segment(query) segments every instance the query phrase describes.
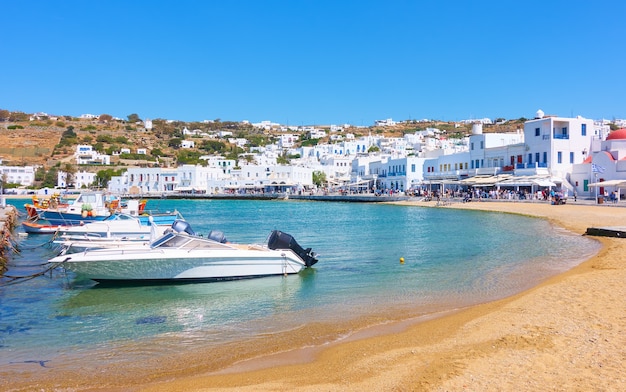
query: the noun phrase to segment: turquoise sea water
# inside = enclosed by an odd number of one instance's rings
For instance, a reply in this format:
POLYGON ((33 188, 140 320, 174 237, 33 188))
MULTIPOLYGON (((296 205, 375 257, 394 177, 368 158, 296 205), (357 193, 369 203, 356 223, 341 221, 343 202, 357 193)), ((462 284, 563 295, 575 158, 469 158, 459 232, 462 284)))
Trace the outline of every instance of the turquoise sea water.
MULTIPOLYGON (((310 323, 333 323, 385 312, 402 311, 409 317, 470 305, 504 297, 530 287, 547 277, 570 268, 597 252, 598 244, 593 240, 566 232, 542 220, 506 214, 432 208, 371 204, 282 201, 220 200, 150 200, 148 207, 164 211, 178 209, 197 232, 205 234, 214 229, 222 230, 231 242, 264 243, 271 230, 279 229, 293 235, 302 247, 312 247, 320 256, 317 266, 298 275, 231 282, 182 285, 101 288, 90 282, 76 282, 62 270, 15 285, 0 287, 0 369, 34 369, 43 364, 49 367, 97 352, 105 352, 131 343, 136 351, 125 349, 125 357, 164 355, 200 345, 210 347, 289 331, 310 323), (155 340, 162 341, 160 345, 140 345, 155 340)), ((22 252, 12 259, 8 275, 27 274, 38 269, 36 265, 54 255, 54 249, 44 244, 50 237, 32 235, 18 240, 22 252)), ((24 200, 8 201, 22 209, 24 200)))

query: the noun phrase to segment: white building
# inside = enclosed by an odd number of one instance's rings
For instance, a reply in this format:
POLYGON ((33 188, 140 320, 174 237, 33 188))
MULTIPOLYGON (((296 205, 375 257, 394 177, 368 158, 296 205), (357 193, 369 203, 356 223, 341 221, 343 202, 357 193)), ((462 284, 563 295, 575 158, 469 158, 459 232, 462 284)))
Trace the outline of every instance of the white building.
POLYGON ((278 138, 278 144, 279 148, 286 149, 293 147, 295 143, 299 140, 299 136, 291 134, 280 134, 278 138))
POLYGON ((182 140, 181 143, 180 147, 185 149, 194 148, 195 146, 195 142, 191 140, 182 140))
POLYGON ((582 163, 574 164, 570 177, 570 181, 577 193, 581 197, 596 197, 596 195, 603 195, 607 192, 617 191, 619 195, 624 195, 626 190, 626 129, 620 129, 610 133, 603 142, 601 141, 599 149, 591 151, 586 159, 582 163), (606 186, 589 187, 593 183, 606 183, 606 186))
POLYGON ((587 157, 588 152, 590 151, 594 128, 594 121, 580 117, 572 118, 565 118, 554 116, 543 116, 543 112, 539 111, 535 119, 527 121, 524 125, 524 140, 527 147, 526 155, 519 164, 523 164, 527 168, 545 167, 549 169, 552 176, 567 180, 574 164, 582 163, 587 157))
POLYGON ((326 132, 324 130, 318 129, 312 129, 308 131, 309 138, 312 139, 320 139, 325 137, 326 136, 326 132))
POLYGON ((12 184, 19 184, 22 186, 29 186, 33 185, 35 178, 36 166, 0 166, 0 173, 1 177, 0 180, 5 184, 11 183, 12 184))
POLYGON ((159 194, 173 191, 178 184, 178 172, 176 168, 147 168, 129 168, 123 175, 112 177, 108 185, 109 191, 120 194, 145 194, 154 193, 159 194))
POLYGON ((101 154, 94 150, 91 145, 77 145, 76 150, 74 155, 77 165, 88 164, 93 164, 110 165, 110 156, 106 154, 101 154))
POLYGON ((417 187, 423 183, 424 177, 424 166, 426 159, 425 157, 407 156, 393 158, 390 156, 383 156, 375 160, 370 163, 369 175, 362 176, 363 179, 370 179, 374 181, 375 188, 383 191, 387 190, 391 190, 403 192, 411 188, 417 187))
POLYGON ((375 126, 395 126, 397 123, 390 118, 389 119, 381 120, 375 120, 375 126))
POLYGON ((59 170, 57 173, 57 186, 61 188, 68 188, 79 189, 88 188, 94 185, 96 174, 97 173, 93 173, 84 171, 79 171, 73 174, 69 179, 69 185, 68 182, 68 177, 67 173, 59 170))
POLYGON ((574 165, 582 163, 586 158, 592 144, 594 126, 593 121, 582 117, 568 118, 553 116, 546 116, 539 110, 535 119, 525 122, 523 134, 516 133, 483 134, 480 122, 474 125, 469 141, 469 152, 445 155, 426 161, 424 179, 432 182, 459 181, 463 180, 465 184, 472 185, 471 176, 493 176, 492 181, 482 181, 482 185, 494 185, 502 179, 500 175, 505 174, 512 177, 505 183, 512 186, 529 183, 528 177, 545 178, 544 184, 554 183, 573 192, 574 186, 569 182, 574 165), (522 177, 527 178, 521 182, 522 177))
POLYGON ((230 182, 232 187, 265 189, 270 190, 278 187, 283 188, 291 188, 299 190, 312 187, 313 186, 312 177, 313 169, 301 166, 281 165, 273 165, 269 166, 263 165, 254 165, 246 164, 241 166, 241 169, 235 172, 233 178, 234 182, 230 182))

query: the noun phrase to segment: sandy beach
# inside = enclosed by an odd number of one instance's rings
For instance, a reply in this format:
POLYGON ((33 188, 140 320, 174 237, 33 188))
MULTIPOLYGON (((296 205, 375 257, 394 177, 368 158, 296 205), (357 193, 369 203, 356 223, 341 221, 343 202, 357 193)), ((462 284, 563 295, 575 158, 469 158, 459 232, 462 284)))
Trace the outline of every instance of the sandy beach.
MULTIPOLYGON (((322 350, 306 363, 276 366, 254 371, 173 376, 172 381, 144 384, 140 391, 280 391, 287 390, 310 391, 361 391, 366 390, 389 391, 529 391, 544 390, 567 391, 613 391, 626 390, 626 291, 626 240, 618 238, 598 238, 604 247, 599 254, 570 271, 555 277, 528 291, 499 301, 474 307, 377 336, 336 344, 322 350)), ((588 227, 624 225, 626 209, 611 206, 573 205, 556 206, 533 203, 484 202, 451 205, 442 208, 461 208, 508 212, 545 218, 575 233, 583 234, 588 227)), ((419 206, 425 206, 424 202, 414 202, 419 206)))
MULTIPOLYGON (((135 369, 126 365, 104 367, 95 372, 87 366, 83 369, 46 369, 45 379, 27 385, 22 382, 4 384, 9 390, 152 391, 506 391, 617 391, 626 390, 626 249, 626 239, 595 237, 603 246, 598 254, 569 271, 549 279, 538 286, 509 298, 464 309, 424 320, 395 323, 365 330, 337 343, 319 346, 302 336, 298 342, 278 342, 245 357, 233 351, 230 363, 212 363, 210 352, 182 352, 174 357, 147 360, 135 369), (288 351, 288 348, 314 345, 306 349, 288 351)), ((439 208, 475 209, 520 214, 544 218, 574 233, 583 235, 588 227, 625 226, 626 208, 609 205, 568 205, 554 206, 547 203, 473 202, 468 204, 458 203, 439 208)), ((435 203, 416 202, 397 202, 396 204, 434 207, 435 203)))

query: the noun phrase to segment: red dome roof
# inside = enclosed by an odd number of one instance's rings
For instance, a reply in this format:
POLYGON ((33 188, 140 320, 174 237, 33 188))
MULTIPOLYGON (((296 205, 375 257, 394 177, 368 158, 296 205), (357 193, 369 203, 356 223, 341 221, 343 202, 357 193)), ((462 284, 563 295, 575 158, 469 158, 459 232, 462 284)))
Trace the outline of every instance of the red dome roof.
POLYGON ((614 131, 609 134, 606 140, 619 140, 626 139, 626 128, 622 128, 614 131))

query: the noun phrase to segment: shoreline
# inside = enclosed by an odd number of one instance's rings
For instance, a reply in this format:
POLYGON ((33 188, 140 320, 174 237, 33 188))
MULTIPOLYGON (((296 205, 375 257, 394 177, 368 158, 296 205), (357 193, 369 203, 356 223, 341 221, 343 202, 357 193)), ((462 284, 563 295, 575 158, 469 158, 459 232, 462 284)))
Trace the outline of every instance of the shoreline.
MULTIPOLYGON (((229 372, 230 367, 213 374, 187 374, 170 381, 144 384, 140 391, 267 390, 299 390, 306 391, 339 390, 487 390, 510 391, 547 389, 562 390, 617 390, 626 388, 626 371, 622 369, 622 361, 626 359, 626 339, 623 335, 626 324, 623 301, 626 295, 626 242, 618 238, 595 238, 603 245, 598 254, 568 271, 550 278, 531 289, 507 298, 462 309, 393 331, 385 330, 380 334, 345 340, 320 349, 309 358, 291 365, 273 364, 256 370, 252 367, 243 372, 229 372)), ((548 204, 486 202, 482 203, 453 204, 442 208, 460 208, 518 214, 543 218, 581 236, 589 226, 620 226, 626 216, 625 210, 588 205, 553 206, 548 204)), ((435 203, 409 202, 395 204, 434 207, 435 203)), ((251 362, 271 361, 271 356, 254 358, 251 362)))
MULTIPOLYGON (((35 387, 42 390, 71 389, 76 390, 111 391, 292 390, 312 391, 343 390, 531 390, 544 389, 567 390, 597 390, 626 389, 626 376, 620 365, 626 358, 624 305, 626 273, 626 244, 620 238, 595 238, 603 245, 599 253, 570 270, 555 276, 523 292, 501 300, 408 320, 399 315, 358 330, 347 337, 328 344, 312 344, 304 338, 298 339, 306 345, 304 349, 293 349, 295 342, 282 342, 242 357, 233 352, 229 363, 211 364, 211 355, 197 351, 183 352, 163 361, 158 359, 146 361, 138 378, 128 374, 129 369, 116 366, 103 366, 96 374, 79 371, 79 375, 50 369, 49 379, 23 389, 16 385, 14 390, 28 390, 35 387)), ((440 207, 503 212, 542 218, 581 236, 587 227, 621 225, 626 213, 624 209, 585 205, 552 206, 547 203, 478 202, 440 207)), ((406 201, 393 203, 404 206, 437 207, 435 202, 406 201)))

